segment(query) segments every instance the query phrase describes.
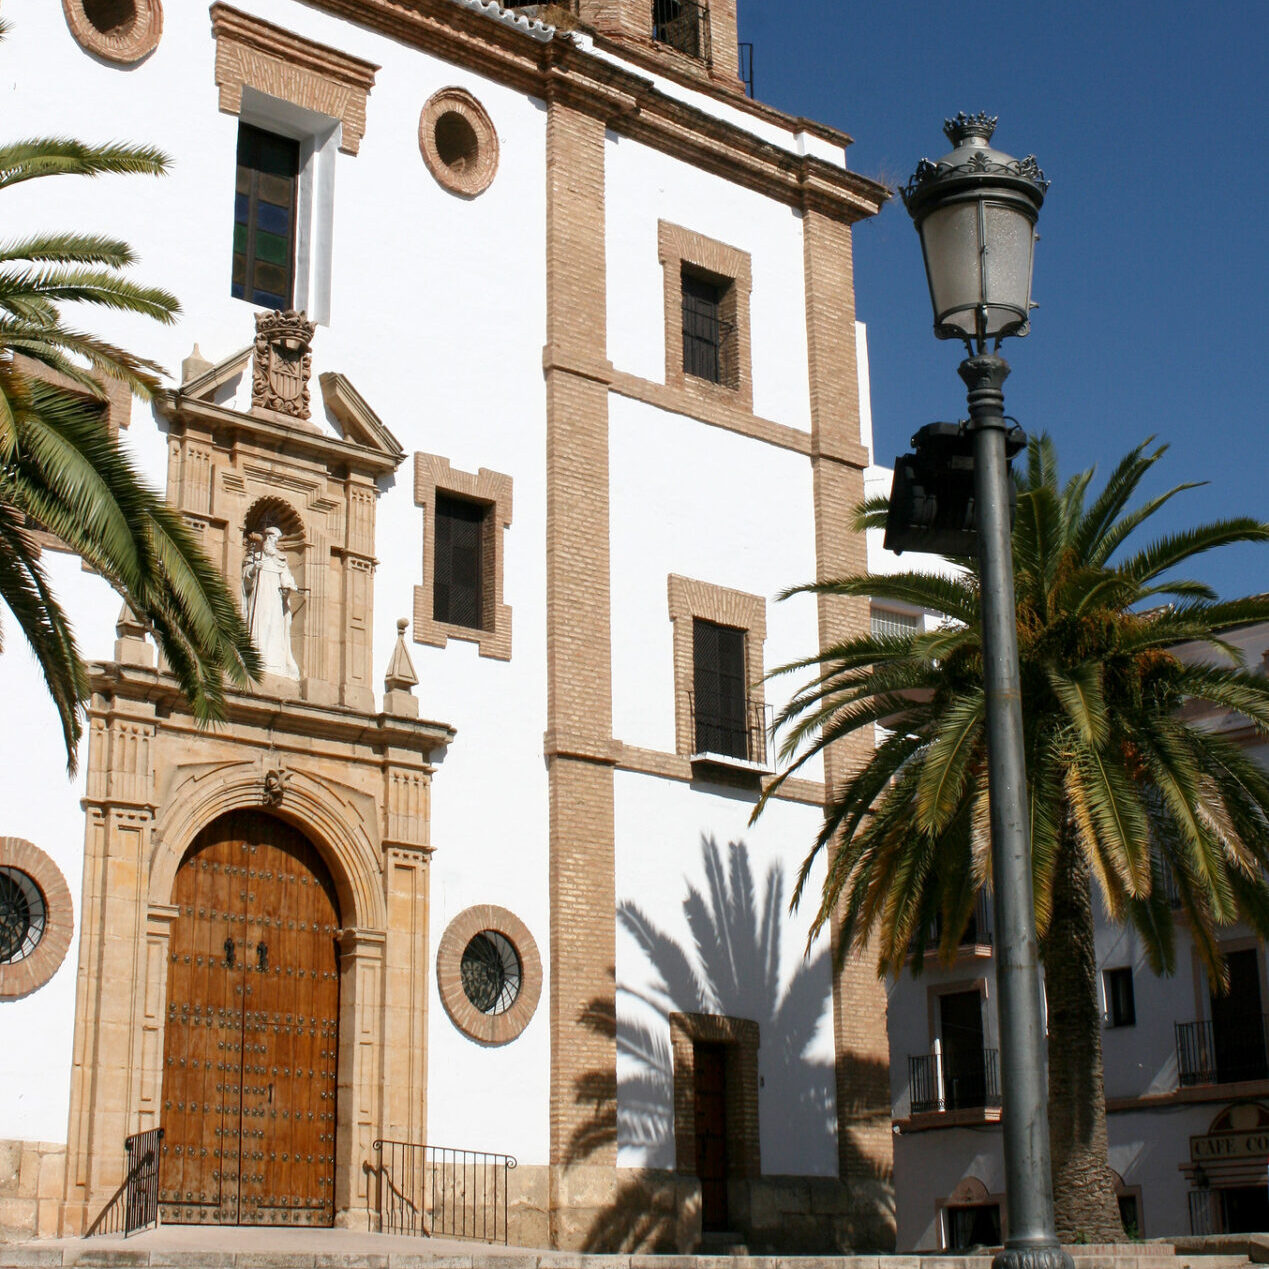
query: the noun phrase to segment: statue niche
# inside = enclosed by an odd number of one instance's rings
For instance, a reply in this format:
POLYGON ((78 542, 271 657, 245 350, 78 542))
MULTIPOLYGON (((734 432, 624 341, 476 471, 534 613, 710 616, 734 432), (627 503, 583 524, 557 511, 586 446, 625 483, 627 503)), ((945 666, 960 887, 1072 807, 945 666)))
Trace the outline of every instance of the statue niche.
POLYGON ((292 509, 280 500, 266 499, 251 509, 245 525, 241 585, 243 610, 253 642, 260 654, 262 672, 298 682, 302 674, 295 653, 297 634, 302 647, 302 631, 296 630, 295 613, 302 611, 308 590, 295 579, 286 547, 298 545, 303 558, 304 527, 292 509))

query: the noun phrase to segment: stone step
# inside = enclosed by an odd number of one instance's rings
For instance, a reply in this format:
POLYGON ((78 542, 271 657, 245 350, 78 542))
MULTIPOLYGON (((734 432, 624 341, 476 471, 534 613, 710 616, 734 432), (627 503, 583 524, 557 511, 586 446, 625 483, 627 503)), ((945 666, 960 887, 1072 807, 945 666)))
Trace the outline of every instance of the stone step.
MULTIPOLYGON (((433 1251, 376 1250, 373 1236, 359 1240, 363 1245, 316 1250, 323 1244, 309 1240, 304 1250, 245 1250, 241 1239, 233 1246, 217 1246, 214 1234, 198 1249, 142 1245, 143 1234, 126 1246, 124 1240, 60 1240, 56 1243, 0 1245, 0 1269, 373 1269, 991 1269, 991 1254, 803 1257, 731 1254, 671 1255, 605 1255, 529 1251, 518 1248, 450 1244, 433 1251)), ((1177 1254, 1169 1243, 1068 1247, 1077 1269, 1249 1269, 1250 1259, 1236 1254, 1177 1254)))

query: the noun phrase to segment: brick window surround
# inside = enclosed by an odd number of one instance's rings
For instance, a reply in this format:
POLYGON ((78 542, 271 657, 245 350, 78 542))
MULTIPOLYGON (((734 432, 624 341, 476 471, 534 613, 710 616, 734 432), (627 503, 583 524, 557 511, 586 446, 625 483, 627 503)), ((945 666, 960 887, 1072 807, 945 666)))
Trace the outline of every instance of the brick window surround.
POLYGON ((42 936, 30 953, 20 961, 0 964, 0 1000, 15 1000, 31 994, 50 981, 61 965, 69 948, 73 930, 73 909, 69 888, 58 866, 47 854, 27 840, 14 837, 0 837, 0 865, 26 874, 40 890, 46 908, 45 927, 42 936))
POLYGON ((658 250, 664 276, 666 384, 697 403, 719 403, 751 412, 753 400, 751 354, 750 298, 752 287, 752 267, 750 254, 680 226, 662 220, 658 224, 658 250), (683 347, 683 270, 718 283, 723 291, 718 316, 731 329, 721 355, 722 383, 685 374, 683 347))
POLYGON ((365 131, 367 100, 378 66, 313 41, 222 3, 213 3, 210 12, 216 46, 215 81, 220 91, 219 110, 232 115, 241 115, 244 86, 341 123, 339 150, 355 156, 365 131))
POLYGON ((726 1105, 728 1174, 735 1179, 761 1177, 758 1098, 758 1053, 761 1035, 757 1021, 710 1014, 672 1013, 669 1018, 672 1057, 676 1172, 685 1175, 697 1174, 695 1114, 695 1045, 700 1044, 720 1044, 726 1049, 726 1105))
POLYGON ((499 157, 499 145, 497 133, 487 112, 476 98, 461 88, 449 87, 440 90, 428 99, 421 111, 419 125, 419 147, 427 168, 442 187, 461 197, 474 198, 488 188, 497 172, 499 157))
POLYGON ((689 756, 696 752, 696 739, 692 726, 691 694, 694 689, 694 621, 698 619, 745 631, 745 665, 747 701, 760 710, 764 703, 764 670, 763 647, 766 635, 765 598, 676 575, 668 577, 668 610, 673 629, 673 649, 676 753, 689 756))
POLYGON ((454 470, 448 459, 431 454, 415 453, 415 503, 424 510, 423 584, 415 587, 413 638, 417 643, 444 648, 450 638, 476 642, 481 657, 510 661, 512 646, 511 608, 504 603, 504 532, 512 523, 512 477, 482 468, 474 474, 454 470), (487 506, 482 559, 482 628, 473 628, 434 619, 434 563, 435 505, 438 492, 487 506))
POLYGON ((73 36, 82 48, 106 61, 119 65, 131 65, 148 56, 158 44, 162 34, 163 14, 160 0, 127 0, 119 6, 107 5, 100 0, 62 0, 65 18, 73 36))
POLYGON ((525 924, 507 909, 492 905, 477 905, 463 911, 450 922, 439 942, 436 967, 438 990, 443 1006, 454 1025, 468 1037, 484 1045, 497 1046, 509 1043, 521 1034, 532 1018, 540 998, 543 980, 542 963, 536 943, 525 924), (463 954, 472 938, 486 930, 501 934, 515 949, 521 965, 521 986, 518 996, 506 1011, 500 1014, 486 1014, 477 1009, 468 998, 461 981, 461 965, 463 954))

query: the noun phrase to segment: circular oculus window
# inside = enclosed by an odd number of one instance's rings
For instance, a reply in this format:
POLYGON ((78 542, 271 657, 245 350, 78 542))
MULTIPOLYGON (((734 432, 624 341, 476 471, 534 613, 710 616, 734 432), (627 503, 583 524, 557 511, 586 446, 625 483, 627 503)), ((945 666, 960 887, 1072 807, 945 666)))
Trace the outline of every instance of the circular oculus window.
POLYGON ((14 964, 25 959, 34 951, 44 934, 47 912, 43 894, 32 877, 16 868, 0 866, 0 964, 14 964))
POLYGON ((59 869, 49 856, 24 839, 0 836, 0 1001, 23 998, 49 981, 57 971, 69 949, 73 928, 71 894, 59 869))
POLYGON ((161 36, 163 15, 160 0, 63 0, 64 13, 72 34, 81 47, 105 60, 129 66, 147 56, 157 45, 161 36))
POLYGON ((505 936, 493 929, 477 933, 468 943, 461 958, 460 971, 463 990, 471 1004, 483 1014, 494 1016, 506 1013, 519 996, 522 983, 522 967, 518 953, 505 936))
POLYGON ((433 95, 422 109, 419 126, 419 141, 421 153, 430 172, 443 187, 460 196, 475 197, 489 187, 496 173, 499 156, 499 142, 491 120, 484 108, 470 93, 458 88, 445 88, 433 95))
POLYGON ((525 1029, 535 1012, 542 988, 542 966, 536 943, 524 923, 508 910, 488 904, 466 909, 450 922, 440 941, 437 956, 437 981, 442 1004, 458 1029, 477 1042, 491 1046, 509 1043, 525 1029))

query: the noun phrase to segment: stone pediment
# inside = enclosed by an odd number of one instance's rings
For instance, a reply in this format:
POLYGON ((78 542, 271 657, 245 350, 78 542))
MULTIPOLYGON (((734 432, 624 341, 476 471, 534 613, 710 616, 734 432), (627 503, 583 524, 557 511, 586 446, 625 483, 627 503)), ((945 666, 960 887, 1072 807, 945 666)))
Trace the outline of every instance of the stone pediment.
POLYGON ((339 424, 345 438, 359 443, 399 462, 405 458, 404 448, 359 392, 343 374, 328 371, 321 374, 319 379, 326 408, 339 424))
POLYGON ((200 361, 196 344, 194 354, 183 364, 183 381, 177 395, 199 401, 212 401, 219 389, 243 374, 252 360, 253 346, 249 345, 221 361, 213 364, 200 361))

